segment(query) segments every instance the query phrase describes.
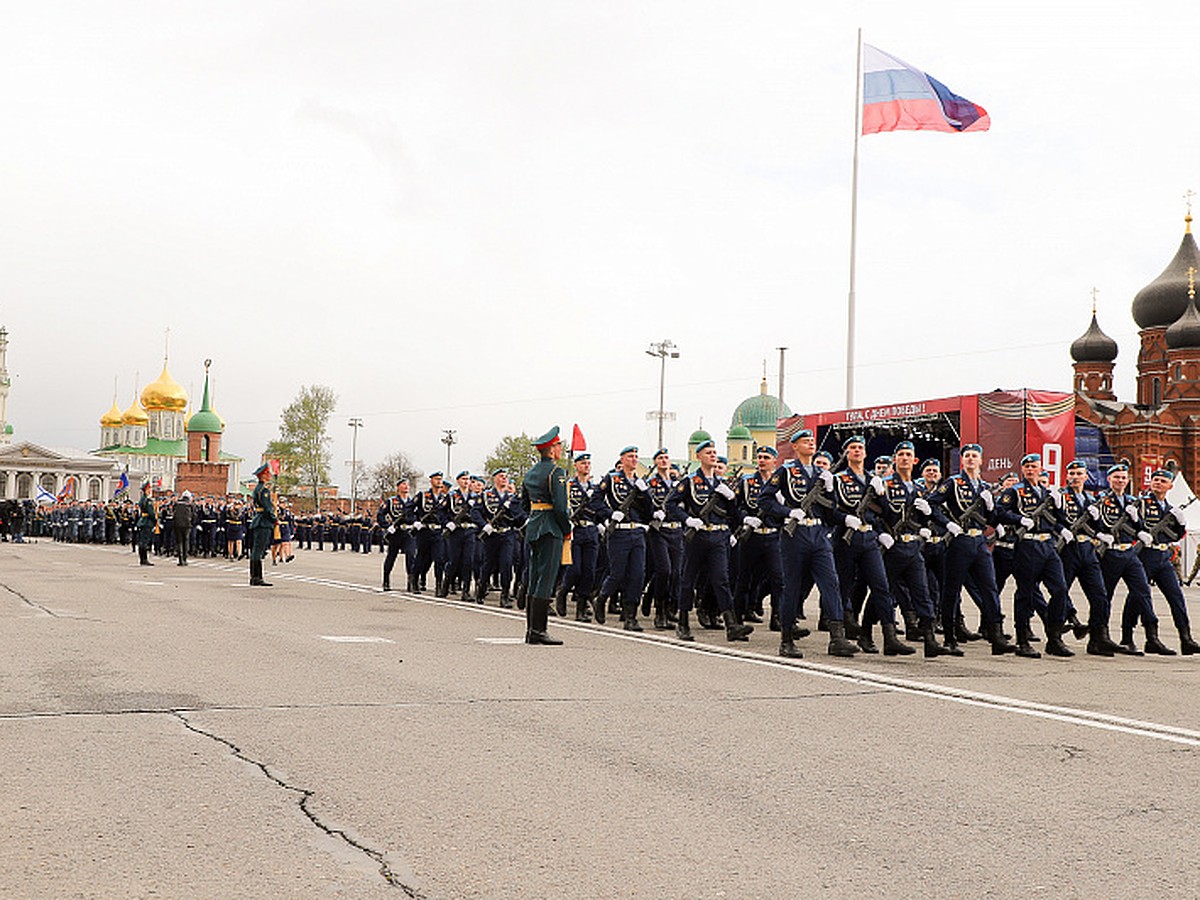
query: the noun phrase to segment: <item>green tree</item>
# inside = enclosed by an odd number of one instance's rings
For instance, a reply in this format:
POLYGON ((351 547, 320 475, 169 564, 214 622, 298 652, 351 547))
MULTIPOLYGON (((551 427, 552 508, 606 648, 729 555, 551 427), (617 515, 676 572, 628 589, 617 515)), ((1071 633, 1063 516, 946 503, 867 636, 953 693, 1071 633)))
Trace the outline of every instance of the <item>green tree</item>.
POLYGON ((415 481, 424 474, 403 451, 396 451, 368 469, 363 479, 363 485, 370 496, 386 497, 392 492, 399 478, 407 478, 415 490, 415 481))
POLYGON ((485 468, 488 473, 500 467, 506 468, 515 486, 519 488, 525 474, 539 459, 539 455, 532 443, 532 438, 524 433, 506 436, 505 435, 485 460, 485 468))
POLYGON ((290 460, 293 464, 298 485, 311 489, 314 509, 320 509, 318 487, 329 483, 331 456, 327 428, 329 418, 336 406, 337 398, 332 389, 319 385, 302 386, 298 395, 282 412, 279 443, 291 450, 290 460))
POLYGON ((299 482, 297 456, 296 448, 292 443, 279 439, 275 439, 268 442, 264 455, 265 459, 278 459, 280 463, 280 469, 278 475, 273 479, 280 494, 289 495, 294 492, 299 482))

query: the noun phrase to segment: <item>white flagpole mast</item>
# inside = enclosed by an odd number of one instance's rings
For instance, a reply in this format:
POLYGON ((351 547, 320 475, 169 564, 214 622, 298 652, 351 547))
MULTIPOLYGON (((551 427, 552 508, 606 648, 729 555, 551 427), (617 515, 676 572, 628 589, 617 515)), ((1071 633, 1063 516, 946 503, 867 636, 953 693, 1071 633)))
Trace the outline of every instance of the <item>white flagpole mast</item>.
POLYGON ((855 329, 855 309, 856 301, 855 282, 856 262, 857 198, 859 143, 861 128, 862 98, 861 94, 863 81, 862 68, 862 31, 860 26, 857 32, 855 109, 855 121, 852 178, 852 196, 849 287, 847 311, 846 395, 845 404, 848 409, 854 407, 855 329))

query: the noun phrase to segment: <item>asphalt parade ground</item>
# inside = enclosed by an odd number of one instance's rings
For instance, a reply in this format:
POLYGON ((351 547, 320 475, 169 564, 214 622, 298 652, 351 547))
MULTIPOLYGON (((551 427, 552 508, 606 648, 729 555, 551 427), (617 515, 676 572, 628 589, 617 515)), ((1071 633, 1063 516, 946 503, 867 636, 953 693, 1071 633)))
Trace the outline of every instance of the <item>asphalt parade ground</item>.
MULTIPOLYGON (((196 559, 185 569, 164 558, 143 569, 129 549, 43 542, 0 546, 0 893, 5 897, 637 897, 662 898, 854 896, 995 897, 1197 896, 1200 892, 1200 657, 1088 658, 1077 641, 1073 659, 992 657, 983 643, 968 644, 966 658, 827 657, 822 634, 800 640, 805 660, 779 659, 778 636, 760 626, 748 643, 727 644, 723 632, 696 631, 695 646, 660 633, 550 619, 563 647, 525 647, 523 613, 442 600, 377 591, 382 555, 307 552, 266 573, 274 588, 250 588, 246 563, 196 559)), ((1156 596, 1167 644, 1177 646, 1164 601, 1156 596)), ((1187 591, 1194 618, 1200 593, 1187 591)))

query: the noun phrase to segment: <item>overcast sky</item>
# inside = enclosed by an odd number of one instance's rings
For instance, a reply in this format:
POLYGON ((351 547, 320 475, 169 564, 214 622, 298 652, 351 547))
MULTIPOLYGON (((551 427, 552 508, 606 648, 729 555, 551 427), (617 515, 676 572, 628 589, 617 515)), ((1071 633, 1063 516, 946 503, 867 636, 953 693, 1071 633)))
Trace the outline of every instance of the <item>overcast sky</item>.
POLYGON ((116 380, 120 408, 159 373, 169 326, 171 374, 198 395, 209 357, 228 450, 256 460, 301 384, 326 384, 336 392, 334 480, 347 484, 352 415, 364 419, 358 454, 369 463, 403 449, 426 471, 444 466, 443 427, 458 430, 453 467, 477 467, 502 435, 580 422, 593 450, 606 460, 628 441, 652 450, 659 364, 644 353, 651 340, 673 339, 682 356, 667 363, 668 445, 678 453, 700 420, 722 439, 735 404, 757 391, 765 358, 774 392, 779 345, 788 345, 786 399, 797 412, 843 408, 856 27, 867 41, 925 71, 989 111, 993 129, 981 134, 897 133, 865 136, 860 144, 858 406, 1018 386, 1070 389, 1069 343, 1086 329, 1095 285, 1102 327, 1119 342, 1118 393, 1131 398, 1137 347, 1131 298, 1169 262, 1182 238, 1185 189, 1200 189, 1200 4, 1075 2, 630 2, 553 1, 86 3, 0 4, 0 322, 10 330, 11 419, 18 439, 92 450, 116 380))

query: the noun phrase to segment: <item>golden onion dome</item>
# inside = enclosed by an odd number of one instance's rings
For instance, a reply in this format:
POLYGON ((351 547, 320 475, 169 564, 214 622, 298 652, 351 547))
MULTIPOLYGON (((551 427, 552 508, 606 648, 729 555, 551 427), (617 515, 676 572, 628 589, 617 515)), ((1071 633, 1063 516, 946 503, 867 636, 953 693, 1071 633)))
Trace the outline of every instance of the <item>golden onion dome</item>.
POLYGON ((122 423, 122 414, 114 399, 111 407, 100 419, 100 423, 101 427, 119 427, 122 423))
POLYGON ((145 387, 141 393, 141 405, 148 410, 172 410, 183 411, 188 406, 188 397, 183 387, 174 380, 169 373, 165 360, 164 366, 159 378, 145 387))
POLYGON ((121 423, 127 425, 139 425, 143 426, 148 425, 149 417, 136 398, 121 416, 121 423))

